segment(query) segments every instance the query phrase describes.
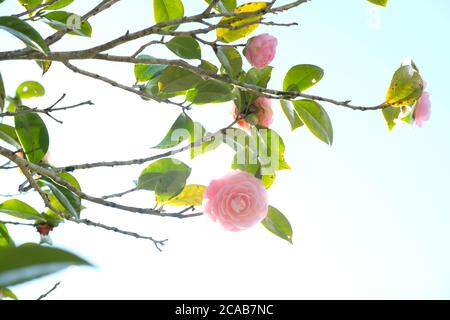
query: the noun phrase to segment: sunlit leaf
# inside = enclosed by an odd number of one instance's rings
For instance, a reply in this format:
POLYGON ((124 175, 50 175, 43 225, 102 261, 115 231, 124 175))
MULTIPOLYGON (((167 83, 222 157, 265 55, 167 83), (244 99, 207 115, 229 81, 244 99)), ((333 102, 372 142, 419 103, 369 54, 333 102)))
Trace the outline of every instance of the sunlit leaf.
POLYGON ((41 214, 31 206, 19 200, 13 199, 3 202, 0 206, 0 212, 20 219, 31 220, 38 220, 42 218, 41 214))
POLYGON ((205 192, 206 187, 202 185, 186 185, 182 192, 173 198, 166 202, 160 202, 157 195, 157 202, 166 204, 164 205, 177 206, 187 207, 194 206, 201 206, 203 201, 203 196, 205 192))
POLYGON ((383 6, 381 7, 386 7, 388 0, 367 0, 370 2, 376 5, 383 6))
POLYGON ((400 107, 414 104, 421 96, 423 92, 424 84, 422 78, 419 73, 414 67, 413 65, 404 65, 399 68, 395 73, 393 77, 389 88, 386 97, 386 103, 395 106, 400 107))
POLYGON ((294 130, 304 125, 302 121, 300 119, 298 115, 295 111, 290 101, 281 99, 280 102, 283 111, 291 125, 292 130, 294 130))
MULTIPOLYGON (((262 18, 262 15, 258 15, 254 16, 250 16, 241 18, 237 17, 225 17, 221 19, 219 24, 222 26, 229 26, 233 29, 227 28, 219 28, 216 30, 217 38, 224 42, 233 42, 237 40, 241 39, 247 36, 257 29, 259 25, 258 21, 262 18)), ((267 8, 271 4, 267 2, 251 2, 238 7, 233 11, 236 13, 241 13, 258 12, 267 8)))
POLYGON ((286 217, 277 209, 269 205, 269 209, 267 217, 262 221, 262 225, 271 232, 277 236, 287 241, 292 244, 293 235, 293 231, 290 223, 286 217))
POLYGON ((310 100, 297 100, 293 101, 294 109, 300 119, 306 126, 309 130, 312 133, 319 139, 327 144, 332 145, 333 141, 333 129, 330 118, 325 110, 321 105, 314 101, 310 100))
MULTIPOLYGON (((184 8, 183 4, 181 0, 153 0, 154 16, 156 24, 157 23, 173 20, 181 19, 184 15, 184 8)), ((171 30, 171 31, 175 30, 178 26, 171 26, 163 29, 166 30, 171 30)))
POLYGON ((26 81, 19 85, 19 86, 16 91, 16 95, 22 99, 27 99, 44 96, 45 94, 45 88, 39 83, 35 81, 26 81))

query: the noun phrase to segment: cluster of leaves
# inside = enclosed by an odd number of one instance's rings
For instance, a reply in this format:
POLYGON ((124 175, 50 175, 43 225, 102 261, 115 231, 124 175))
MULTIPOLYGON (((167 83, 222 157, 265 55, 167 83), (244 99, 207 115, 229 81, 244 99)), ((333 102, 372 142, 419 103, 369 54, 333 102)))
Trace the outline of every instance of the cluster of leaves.
MULTIPOLYGON (((273 185, 278 171, 291 169, 284 156, 286 146, 279 134, 272 129, 254 125, 247 131, 229 126, 215 134, 208 132, 203 125, 193 120, 187 112, 192 106, 232 102, 236 105, 238 117, 251 116, 251 106, 267 89, 272 77, 273 67, 246 69, 242 52, 235 42, 246 38, 256 30, 265 10, 270 8, 270 2, 251 2, 237 7, 236 0, 221 0, 215 2, 214 10, 220 13, 235 13, 221 18, 214 42, 201 42, 196 35, 168 36, 161 43, 179 59, 196 65, 207 75, 217 75, 217 77, 205 77, 190 69, 178 65, 148 64, 155 58, 146 52, 137 57, 143 62, 134 66, 135 84, 147 97, 158 101, 176 99, 182 99, 182 111, 155 149, 171 149, 187 143, 193 160, 196 156, 215 150, 222 142, 232 148, 236 152, 230 167, 250 173, 259 179, 268 190, 273 185), (217 62, 204 60, 204 49, 212 49, 217 62), (244 90, 246 85, 260 90, 244 90), (254 12, 258 15, 237 15, 254 12)), ((36 81, 26 81, 19 86, 13 96, 7 96, 0 73, 0 113, 4 111, 13 115, 11 123, 0 121, 0 140, 16 149, 16 155, 45 168, 53 169, 44 156, 48 153, 50 142, 49 133, 42 117, 32 108, 26 106, 23 101, 45 95, 45 88, 36 81)), ((303 127, 325 144, 332 145, 334 137, 331 120, 323 106, 315 100, 295 98, 321 81, 324 76, 324 70, 318 66, 307 64, 298 64, 289 69, 284 78, 282 89, 285 94, 279 102, 292 130, 303 127)), ((88 264, 83 260, 61 250, 39 246, 27 245, 16 247, 5 225, 0 224, 0 288, 5 288, 58 270, 70 264, 88 264)), ((159 206, 190 207, 202 205, 205 186, 188 182, 192 170, 186 163, 170 157, 155 161, 147 166, 137 179, 136 189, 154 192, 156 202, 159 206)), ((41 212, 19 199, 11 199, 0 204, 0 212, 18 219, 31 221, 36 226, 45 225, 55 227, 66 219, 79 219, 83 208, 80 198, 73 192, 53 179, 44 176, 36 178, 38 185, 47 196, 53 210, 41 212)), ((412 63, 401 67, 395 72, 384 103, 383 114, 391 130, 399 119, 411 124, 415 106, 423 91, 423 81, 416 66, 412 63)), ((91 36, 92 28, 87 21, 81 21, 76 14, 60 10, 71 4, 74 0, 19 1, 25 8, 31 20, 41 21, 58 30, 70 29, 72 35, 91 36)), ((0 28, 23 41, 27 47, 47 55, 50 51, 47 42, 29 23, 15 16, 0 17, 0 28)), ((262 225, 275 235, 292 243, 293 231, 287 217, 272 205, 262 225)), ((184 18, 184 6, 181 0, 166 1, 153 0, 155 22, 160 23, 184 18)), ((62 171, 58 177, 78 190, 82 190, 75 176, 62 171)), ((0 296, 14 298, 14 294, 8 289, 0 289, 0 296)), ((37 61, 45 73, 51 65, 49 61, 37 61)), ((374 4, 385 6, 387 1, 368 0, 374 4)), ((177 29, 177 25, 170 25, 164 29, 171 32, 177 29)))

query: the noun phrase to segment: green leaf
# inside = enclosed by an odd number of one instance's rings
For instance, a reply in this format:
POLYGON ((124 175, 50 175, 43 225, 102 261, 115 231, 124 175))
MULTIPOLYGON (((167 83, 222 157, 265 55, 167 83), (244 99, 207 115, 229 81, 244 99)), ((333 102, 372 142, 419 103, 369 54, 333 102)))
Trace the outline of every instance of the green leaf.
POLYGON ((401 108, 395 107, 387 107, 389 108, 384 108, 382 111, 384 117, 388 125, 389 130, 392 131, 396 124, 395 120, 398 119, 399 116, 401 112, 401 108))
POLYGON ((19 200, 12 199, 6 201, 0 205, 0 212, 4 213, 11 216, 21 219, 30 220, 40 220, 42 217, 40 213, 32 207, 25 203, 19 200))
POLYGON ((293 108, 292 104, 290 101, 286 100, 280 100, 280 103, 283 111, 291 125, 292 130, 294 130, 304 125, 302 121, 300 119, 298 115, 293 108))
POLYGON ((182 162, 178 160, 170 158, 166 158, 157 161, 149 165, 141 174, 139 178, 137 187, 144 190, 155 191, 160 201, 164 202, 178 195, 185 187, 187 179, 191 173, 191 168, 182 162))
POLYGON ((276 176, 275 171, 269 174, 261 175, 261 164, 258 160, 254 158, 250 149, 238 151, 235 156, 232 163, 232 169, 236 170, 240 170, 251 174, 260 179, 266 189, 269 189, 273 184, 275 180, 276 176))
POLYGON ((165 149, 175 147, 184 141, 190 139, 192 133, 194 129, 194 124, 191 118, 187 114, 183 112, 179 116, 174 123, 166 135, 163 139, 158 145, 152 148, 165 149))
POLYGON ((201 155, 214 150, 221 145, 221 139, 217 139, 215 138, 208 141, 202 142, 201 145, 198 141, 204 138, 208 133, 206 129, 198 122, 194 122, 194 129, 191 136, 191 143, 195 143, 195 145, 191 147, 190 154, 192 160, 197 156, 201 155))
MULTIPOLYGON (((219 0, 217 4, 216 4, 214 8, 220 12, 223 13, 231 13, 235 10, 237 5, 237 1, 235 0, 219 0)), ((206 0, 206 1, 209 5, 211 2, 211 0, 206 0)))
POLYGON ((393 77, 389 88, 386 97, 386 103, 391 104, 389 105, 400 107, 414 104, 421 96, 423 92, 424 84, 422 79, 418 71, 411 65, 404 65, 399 68, 395 73, 393 77))
POLYGON ((4 124, 0 123, 0 139, 13 146, 17 148, 21 147, 19 140, 14 127, 4 124))
MULTIPOLYGON (((45 7, 44 9, 47 10, 58 10, 63 8, 66 7, 71 4, 74 0, 60 0, 58 1, 57 1, 51 5, 45 7)), ((53 0, 46 0, 45 4, 46 3, 48 3, 52 1, 53 0)))
POLYGON ((202 81, 202 78, 196 74, 190 71, 180 67, 168 66, 163 72, 159 80, 159 90, 162 92, 168 92, 166 93, 184 91, 195 87, 198 83, 202 81))
POLYGON ((10 246, 13 247, 15 246, 14 242, 10 236, 8 230, 4 224, 0 223, 0 247, 10 246))
MULTIPOLYGON (((158 23, 167 21, 181 19, 184 15, 184 8, 183 4, 181 0, 153 0, 154 14, 155 22, 158 23)), ((176 30, 178 26, 172 26, 168 27, 162 29, 170 31, 176 30)))
MULTIPOLYGON (((48 152, 49 144, 49 135, 44 122, 39 115, 32 113, 23 113, 15 116, 15 126, 16 132, 25 154, 26 158, 30 161, 36 163, 40 162, 48 152)), ((19 111, 28 109, 27 107, 21 106, 19 111)))
POLYGON ((0 287, 0 300, 2 300, 2 297, 7 298, 14 300, 18 300, 18 298, 10 289, 6 288, 2 289, 0 287))
POLYGON ((199 68, 201 68, 206 71, 213 72, 211 73, 217 74, 218 70, 219 70, 218 67, 208 61, 204 60, 201 60, 201 65, 200 63, 199 68))
POLYGON ((28 99, 37 97, 41 97, 45 95, 45 88, 39 83, 35 81, 28 81, 24 82, 20 85, 19 86, 16 91, 16 95, 22 99, 28 99))
POLYGON ((201 82, 193 89, 188 92, 186 96, 187 101, 189 101, 195 104, 199 105, 211 103, 221 103, 233 100, 233 92, 232 94, 233 87, 226 83, 220 81, 214 80, 207 80, 201 82))
POLYGON ((286 217, 277 209, 269 205, 269 209, 267 217, 262 221, 262 225, 268 230, 277 236, 287 241, 292 244, 293 231, 290 223, 286 217))
MULTIPOLYGON (((247 36, 257 29, 259 25, 258 21, 263 17, 259 15, 257 16, 252 16, 243 18, 233 17, 225 17, 220 20, 219 25, 224 26, 229 26, 233 28, 217 28, 216 32, 218 40, 229 43, 243 38, 247 36)), ((265 9, 271 4, 268 2, 251 2, 238 7, 233 11, 236 13, 240 13, 257 12, 265 9)))
POLYGON ((381 7, 386 7, 388 0, 367 0, 370 2, 376 5, 383 6, 381 7))
POLYGON ((44 15, 45 21, 49 26, 57 30, 61 30, 66 28, 70 28, 72 30, 67 34, 82 36, 87 37, 91 37, 92 33, 92 27, 88 21, 84 21, 77 25, 75 22, 81 21, 81 18, 77 15, 73 13, 64 11, 54 11, 48 13, 44 15))
POLYGON ((0 261, 3 261, 0 265, 0 287, 7 287, 19 284, 39 278, 62 270, 70 266, 89 266, 89 263, 75 255, 57 248, 45 247, 30 244, 14 248, 6 247, 0 248, 0 261))
POLYGON ((327 144, 332 145, 333 141, 333 130, 330 118, 323 107, 315 101, 309 100, 297 100, 293 102, 295 110, 300 119, 313 134, 319 139, 327 144))
POLYGON ((178 56, 185 59, 201 59, 201 51, 200 44, 196 40, 191 37, 187 36, 178 36, 170 40, 166 45, 166 47, 178 56))
POLYGON ((42 0, 18 0, 21 5, 28 11, 30 11, 32 10, 38 6, 42 3, 42 0))
POLYGON ((160 201, 159 197, 157 197, 157 203, 162 204, 173 206, 189 207, 192 206, 201 206, 203 201, 203 196, 206 190, 206 187, 202 185, 186 185, 180 194, 179 194, 173 198, 166 202, 160 201))
POLYGON ((42 71, 42 75, 44 75, 50 68, 52 64, 52 61, 48 61, 36 60, 36 62, 41 69, 42 71))
MULTIPOLYGON (((65 213, 68 213, 72 217, 79 219, 82 208, 81 203, 81 199, 71 191, 65 187, 60 185, 54 181, 46 177, 42 177, 39 181, 42 185, 46 186, 50 189, 51 193, 49 197, 50 203, 57 209, 65 213)), ((80 186, 78 182, 75 177, 68 173, 63 172, 58 175, 58 176, 66 181, 78 190, 81 190, 80 186)))
MULTIPOLYGON (((167 67, 166 65, 152 64, 137 64, 134 68, 135 77, 137 82, 145 82, 153 79, 157 77, 162 74, 162 73, 167 67)), ((149 55, 141 55, 136 58, 140 59, 154 59, 154 57, 149 55)))
POLYGON ((27 23, 16 17, 9 16, 0 17, 0 28, 8 32, 23 41, 26 45, 34 50, 43 52, 45 54, 49 52, 49 48, 45 41, 37 31, 27 23))
POLYGON ((258 128, 252 132, 252 136, 257 146, 258 154, 258 158, 261 164, 261 175, 267 175, 272 174, 276 171, 283 170, 290 170, 291 168, 286 161, 284 156, 285 150, 285 145, 283 140, 279 134, 272 129, 264 128, 258 128))
POLYGON ((258 87, 267 88, 267 86, 271 78, 272 74, 273 67, 267 66, 269 67, 261 68, 263 69, 252 68, 248 71, 245 78, 245 82, 248 84, 252 84, 258 86, 258 87))
POLYGON ((242 58, 239 52, 235 48, 231 47, 221 47, 217 49, 216 54, 218 58, 224 69, 231 79, 237 79, 242 71, 242 67, 243 63, 242 58))
POLYGON ((322 68, 312 65, 303 64, 292 67, 288 72, 285 77, 283 85, 283 90, 288 91, 293 91, 302 92, 313 86, 317 83, 323 78, 324 72, 322 68))
POLYGON ((5 104, 6 98, 6 94, 3 79, 1 73, 0 74, 0 113, 3 112, 5 104))

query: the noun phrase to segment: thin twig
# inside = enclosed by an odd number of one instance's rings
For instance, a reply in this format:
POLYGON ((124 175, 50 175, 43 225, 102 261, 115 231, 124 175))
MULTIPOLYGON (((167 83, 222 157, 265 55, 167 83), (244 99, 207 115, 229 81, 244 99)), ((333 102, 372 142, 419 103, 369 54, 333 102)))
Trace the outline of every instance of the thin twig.
POLYGON ((101 198, 105 200, 115 198, 119 198, 134 192, 138 191, 139 190, 135 187, 131 189, 126 191, 109 195, 104 196, 101 198))
POLYGON ((138 239, 148 240, 153 242, 156 248, 160 251, 162 251, 161 246, 164 246, 168 239, 162 240, 156 240, 152 237, 148 236, 143 236, 135 232, 133 232, 122 230, 116 227, 114 227, 108 226, 104 224, 98 223, 85 219, 80 220, 69 218, 68 220, 74 223, 78 224, 82 224, 87 226, 94 227, 102 229, 131 237, 138 239))
POLYGON ((60 286, 61 282, 56 283, 48 292, 47 292, 42 295, 38 298, 36 299, 38 300, 42 300, 46 298, 52 293, 60 286))

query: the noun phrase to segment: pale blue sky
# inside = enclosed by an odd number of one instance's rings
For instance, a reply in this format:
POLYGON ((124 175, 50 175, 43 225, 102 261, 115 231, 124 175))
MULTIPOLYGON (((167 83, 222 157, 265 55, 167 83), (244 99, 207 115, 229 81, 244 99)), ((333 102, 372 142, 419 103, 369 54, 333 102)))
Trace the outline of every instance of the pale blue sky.
MULTIPOLYGON (((281 173, 270 193, 270 202, 289 217, 295 230, 294 247, 275 238, 260 227, 238 234, 224 232, 205 217, 188 221, 171 221, 126 214, 90 205, 84 214, 88 217, 170 240, 163 253, 156 252, 151 244, 91 229, 69 225, 57 229, 52 236, 55 244, 80 254, 97 265, 99 269, 75 269, 16 288, 22 298, 34 298, 61 279, 62 284, 52 298, 420 298, 450 298, 450 197, 450 149, 448 127, 450 112, 447 101, 450 47, 446 33, 450 28, 450 3, 445 0, 390 0, 387 9, 377 8, 362 0, 314 0, 274 19, 280 22, 298 21, 300 27, 287 29, 260 28, 255 34, 270 32, 280 39, 271 88, 279 88, 286 71, 295 64, 312 63, 325 68, 325 78, 310 92, 342 100, 353 99, 355 103, 371 105, 382 102, 392 74, 406 57, 412 57, 419 67, 432 95, 432 119, 421 129, 399 127, 389 134, 380 112, 360 113, 326 104, 334 125, 335 143, 331 149, 318 141, 302 128, 292 133, 277 103, 274 127, 284 138, 287 147, 286 158, 294 170, 281 173), (378 29, 369 22, 380 21, 378 29)), ((64 126, 47 121, 52 134, 52 156, 57 165, 107 159, 126 159, 150 154, 149 146, 155 145, 176 117, 179 110, 168 106, 149 103, 99 83, 77 76, 57 65, 42 79, 33 64, 0 62, 0 68, 10 93, 22 80, 40 80, 48 89, 47 97, 36 100, 37 106, 47 106, 64 92, 68 94, 68 103, 92 99, 98 105, 89 111, 79 110, 62 115, 64 126)), ((69 38, 56 47, 61 49, 91 46, 95 43, 124 33, 127 29, 136 30, 152 23, 151 0, 124 0, 108 13, 92 20, 94 39, 69 38)), ((143 168, 139 167, 113 171, 80 172, 77 176, 87 192, 98 194, 120 191, 129 187, 143 168)), ((232 156, 225 148, 190 163, 194 170, 191 182, 206 184, 213 177, 219 177, 228 171, 232 156)), ((212 131, 228 123, 230 105, 196 107, 191 115, 212 131)), ((99 62, 79 64, 128 83, 134 81, 130 66, 111 66, 99 62)), ((149 206, 154 203, 151 195, 141 194, 123 200, 136 205, 149 206)), ((12 228, 14 235, 23 241, 35 241, 37 236, 19 228, 12 228)), ((0 192, 21 178, 11 173, 5 178, 1 176, 0 192)), ((1 51, 16 41, 2 32, 0 36, 1 51)), ((17 7, 15 1, 7 0, 0 8, 1 12, 17 7)), ((197 13, 197 1, 185 1, 189 13, 197 13)), ((166 56, 168 52, 157 48, 148 52, 155 56, 166 56)), ((81 4, 79 14, 88 8, 87 0, 81 4)))

